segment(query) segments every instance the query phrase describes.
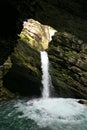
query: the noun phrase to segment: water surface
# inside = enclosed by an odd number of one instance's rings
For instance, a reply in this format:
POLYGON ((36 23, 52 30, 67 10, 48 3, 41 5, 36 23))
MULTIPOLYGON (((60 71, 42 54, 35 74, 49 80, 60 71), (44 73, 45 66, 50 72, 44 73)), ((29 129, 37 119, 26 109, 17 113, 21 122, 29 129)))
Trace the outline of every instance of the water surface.
POLYGON ((29 101, 27 100, 22 99, 22 100, 11 101, 7 103, 0 105, 0 130, 87 130, 87 107, 83 105, 78 103, 76 99, 72 99, 54 98, 49 98, 47 99, 33 99, 29 101))

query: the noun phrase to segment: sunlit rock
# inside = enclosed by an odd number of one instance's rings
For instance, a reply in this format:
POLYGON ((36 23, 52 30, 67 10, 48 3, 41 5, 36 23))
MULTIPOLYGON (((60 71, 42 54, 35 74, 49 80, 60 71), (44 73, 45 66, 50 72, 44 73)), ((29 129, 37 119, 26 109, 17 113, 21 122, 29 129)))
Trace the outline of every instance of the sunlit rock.
POLYGON ((30 19, 26 21, 24 21, 23 26, 23 28, 20 34, 19 35, 18 43, 16 47, 15 46, 14 51, 11 56, 12 66, 12 67, 9 72, 5 75, 4 80, 4 85, 13 92, 16 93, 18 93, 22 95, 33 96, 40 96, 41 94, 41 85, 42 87, 41 80, 41 74, 42 76, 41 68, 41 64, 40 51, 48 48, 49 41, 51 40, 51 36, 54 35, 55 31, 54 29, 49 26, 43 25, 37 21, 33 20, 34 19, 30 19))
POLYGON ((19 35, 20 37, 21 38, 26 41, 26 43, 30 45, 31 47, 35 48, 35 49, 40 51, 41 50, 47 49, 48 47, 49 41, 53 39, 50 38, 54 35, 54 33, 57 31, 55 30, 51 27, 46 25, 44 25, 40 23, 39 22, 32 19, 28 19, 28 20, 23 22, 23 28, 21 34, 19 35))
MULTIPOLYGON (((25 19, 29 18, 33 18, 39 21, 44 24, 49 25, 62 32, 66 31, 79 37, 81 40, 75 41, 78 43, 74 46, 73 50, 76 46, 76 50, 80 48, 77 46, 82 44, 82 45, 80 49, 82 52, 81 54, 76 56, 76 59, 74 55, 79 54, 75 51, 71 51, 66 52, 66 56, 64 60, 65 61, 69 62, 71 64, 76 64, 76 66, 69 66, 68 71, 71 69, 70 72, 74 73, 76 79, 82 84, 84 83, 85 87, 87 83, 86 77, 87 73, 86 69, 87 70, 87 64, 86 60, 85 60, 87 56, 83 54, 83 53, 87 54, 87 44, 83 44, 83 41, 87 42, 87 15, 86 11, 87 9, 86 5, 87 1, 85 0, 76 1, 76 0, 64 0, 62 1, 58 0, 52 1, 54 0, 37 0, 29 1, 31 0, 23 1, 25 0, 20 1, 12 0, 14 1, 10 0, 7 2, 5 1, 1 1, 0 6, 1 7, 0 10, 1 18, 0 23, 1 28, 0 29, 0 65, 2 65, 10 54, 13 52, 14 47, 16 44, 17 42, 12 38, 17 36, 22 28, 22 24, 25 19), (80 70, 79 66, 81 67, 81 71, 84 69, 83 72, 84 70, 84 74, 82 72, 80 74, 79 68, 80 70), (79 71, 79 75, 78 75, 76 71, 79 71), (6 16, 8 16, 8 17, 6 20, 6 16), (8 42, 7 40, 8 38, 8 42), (82 51, 81 49, 82 47, 82 51)), ((39 42, 38 42, 31 37, 32 35, 30 37, 30 39, 32 41, 32 38, 34 42, 31 42, 30 41, 31 45, 31 49, 32 47, 36 50, 43 50, 43 48, 47 48, 48 44, 46 43, 42 44, 40 40, 41 37, 37 38, 38 40, 39 38, 39 42), (33 43, 38 43, 36 44, 33 43), (37 44, 40 43, 39 45, 37 44)), ((20 51, 22 52, 16 55, 17 59, 16 58, 12 58, 12 62, 16 62, 20 61, 18 57, 21 57, 21 62, 19 63, 27 61, 27 59, 30 59, 22 55, 23 51, 20 51)), ((62 58, 60 58, 60 64, 63 57, 64 56, 63 53, 64 52, 61 46, 58 46, 57 49, 58 52, 57 55, 59 54, 62 58)), ((21 37, 22 32, 20 35, 21 39, 21 41, 28 41, 29 39, 25 38, 24 40, 24 34, 22 35, 23 37, 21 37)), ((33 67, 29 65, 29 69, 34 70, 34 67, 33 67)), ((73 40, 69 40, 66 42, 67 46, 69 41, 69 43, 73 40)), ((61 66, 66 65, 67 67, 67 65, 64 61, 61 66)), ((65 44, 64 38, 62 38, 63 43, 65 44)), ((57 66, 57 62, 55 65, 56 70, 57 68, 58 64, 57 66)), ((24 23, 26 26, 27 21, 25 21, 24 23)), ((54 59, 55 61, 56 62, 59 60, 54 59)), ((23 44, 22 44, 24 48, 23 49, 25 48, 23 44)), ((36 61, 37 60, 36 58, 38 57, 35 57, 36 61)), ((26 42, 27 43, 29 44, 29 42, 26 42)), ((14 49, 19 52, 18 50, 14 49)), ((41 35, 40 32, 39 35, 41 35)), ((45 41, 47 41, 46 38, 45 41)), ((31 60, 30 60, 31 62, 33 61, 31 60)), ((55 43, 56 45, 56 40, 55 43)), ((76 84, 75 87, 76 89, 76 84)))

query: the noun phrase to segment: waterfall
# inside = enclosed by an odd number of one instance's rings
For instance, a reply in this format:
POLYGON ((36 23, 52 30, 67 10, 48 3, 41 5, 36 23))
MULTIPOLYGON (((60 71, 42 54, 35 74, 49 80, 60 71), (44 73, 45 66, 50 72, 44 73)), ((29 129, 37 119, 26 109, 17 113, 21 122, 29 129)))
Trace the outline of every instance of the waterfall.
POLYGON ((41 61, 42 75, 42 83, 43 87, 42 96, 44 98, 48 98, 50 95, 50 90, 51 80, 49 72, 49 62, 48 55, 46 51, 41 51, 41 61))

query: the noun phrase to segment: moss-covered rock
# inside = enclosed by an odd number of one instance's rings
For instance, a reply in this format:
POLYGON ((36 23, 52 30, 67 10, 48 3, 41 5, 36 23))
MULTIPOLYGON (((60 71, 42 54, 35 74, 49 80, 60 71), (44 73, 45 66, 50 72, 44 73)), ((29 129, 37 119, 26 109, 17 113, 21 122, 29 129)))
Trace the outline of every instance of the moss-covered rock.
POLYGON ((86 44, 82 41, 75 37, 75 36, 65 32, 64 33, 58 32, 53 37, 53 39, 49 45, 48 52, 51 65, 50 67, 51 69, 52 80, 53 84, 56 94, 56 95, 66 97, 82 98, 86 98, 87 100, 87 58, 86 49, 83 49, 83 46, 87 47, 87 44, 86 44))
POLYGON ((5 75, 9 72, 9 70, 12 66, 11 60, 9 56, 8 58, 4 63, 4 64, 0 66, 0 101, 4 100, 13 99, 15 97, 16 97, 13 93, 8 90, 3 84, 3 79, 5 75))
MULTIPOLYGON (((32 18, 39 21, 44 24, 49 25, 62 32, 67 31, 65 32, 69 32, 74 35, 80 37, 78 38, 86 42, 87 42, 87 0, 78 0, 80 1, 74 0, 54 0, 56 1, 50 0, 26 0, 28 1, 23 0, 19 1, 15 0, 11 0, 5 1, 6 0, 1 0, 0 5, 0 14, 1 18, 0 23, 0 65, 1 65, 5 62, 8 57, 13 51, 16 44, 17 34, 18 33, 21 31, 23 21, 29 18, 32 18), (5 18, 8 17, 7 19, 5 18)), ((80 59, 82 55, 84 57, 83 50, 79 58, 78 54, 79 53, 75 51, 79 51, 81 50, 76 43, 74 47, 72 46, 73 51, 67 47, 64 47, 60 45, 58 45, 57 50, 54 47, 50 46, 55 49, 57 51, 53 52, 52 53, 56 54, 52 57, 55 57, 57 54, 62 56, 63 54, 63 52, 65 56, 63 57, 65 57, 64 61, 68 61, 66 62, 70 61, 70 64, 74 62, 76 63, 73 63, 78 65, 76 66, 70 66, 72 71, 79 71, 80 75, 81 75, 80 71, 78 66, 80 65, 80 69, 82 70, 83 68, 84 73, 83 75, 87 75, 85 71, 84 70, 87 70, 86 62, 85 64, 83 60, 87 59, 85 54, 85 58, 80 59), (76 55, 77 55, 75 60, 75 56, 73 59, 73 54, 76 55), (65 54, 64 52, 63 49, 65 48, 66 49, 65 54), (79 59, 78 61, 77 63, 77 59, 79 59), (76 46, 76 50, 75 48, 76 46)), ((61 62, 63 61, 61 58, 56 58, 57 61, 54 62, 58 63, 54 66, 57 67, 57 64, 64 66, 65 62, 61 62)), ((82 44, 82 47, 85 52, 84 53, 87 54, 87 48, 86 44, 82 44)), ((39 48, 38 48, 38 44, 35 45, 36 48, 40 49, 42 49, 42 44, 40 40, 40 44, 39 48)), ((81 77, 80 80, 81 81, 86 84, 86 82, 85 78, 81 77)), ((38 43, 34 40, 35 39, 31 37, 27 39, 32 41, 38 43)), ((79 75, 75 73, 74 77, 76 77, 79 81, 79 75)), ((20 36, 24 36, 23 32, 20 36)), ((77 43, 82 42, 77 40, 77 43)), ((53 49, 49 50, 52 51, 52 50, 53 49)), ((51 58, 52 60, 54 59, 52 58, 51 58)))
POLYGON ((41 80, 40 61, 40 56, 39 52, 29 46, 26 42, 27 41, 25 41, 21 39, 18 40, 18 44, 17 46, 14 50, 14 52, 11 57, 12 63, 12 67, 8 73, 4 76, 4 86, 5 86, 11 91, 15 93, 19 93, 19 95, 24 95, 31 96, 37 94, 35 95, 40 95, 40 90, 41 84, 40 80, 41 80))
POLYGON ((40 55, 40 51, 43 50, 47 49, 48 45, 48 43, 51 39, 50 35, 50 31, 52 36, 53 34, 53 30, 51 27, 44 25, 40 24, 39 22, 32 19, 31 19, 29 20, 28 20, 23 23, 23 27, 22 31, 19 35, 18 43, 14 50, 14 51, 11 56, 12 66, 12 67, 8 73, 4 76, 4 86, 5 86, 11 91, 15 93, 19 93, 19 95, 36 96, 40 96, 41 94, 41 68, 40 55))
POLYGON ((49 35, 52 35, 52 31, 55 32, 57 31, 55 30, 51 27, 46 25, 44 25, 40 23, 39 22, 32 19, 28 19, 28 20, 23 22, 23 27, 22 31, 19 36, 21 40, 25 42, 30 46, 32 47, 30 48, 33 48, 39 51, 44 50, 48 48, 48 44, 51 39, 51 36, 49 35))

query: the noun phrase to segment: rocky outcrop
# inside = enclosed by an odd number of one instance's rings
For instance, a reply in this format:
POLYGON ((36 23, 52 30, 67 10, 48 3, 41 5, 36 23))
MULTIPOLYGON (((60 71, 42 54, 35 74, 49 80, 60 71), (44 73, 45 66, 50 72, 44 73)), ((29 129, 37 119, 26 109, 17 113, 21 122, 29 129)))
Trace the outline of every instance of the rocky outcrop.
MULTIPOLYGON (((87 99, 87 48, 87 44, 73 35, 69 33, 63 32, 65 33, 59 32, 58 32, 49 26, 40 24, 40 23, 32 19, 23 22, 23 28, 19 36, 18 42, 16 47, 15 47, 14 51, 11 56, 10 64, 9 65, 8 62, 4 63, 10 67, 6 67, 5 74, 1 77, 4 79, 3 82, 3 86, 4 86, 9 90, 16 95, 29 96, 29 97, 34 96, 41 96, 41 90, 42 86, 41 81, 41 74, 40 51, 48 48, 48 52, 50 61, 50 73, 52 78, 52 82, 54 87, 54 91, 53 96, 79 98, 83 98, 87 99), (55 35, 54 35, 51 40, 51 36, 55 33, 55 35), (49 48, 48 45, 48 41, 49 43, 49 48)), ((10 59, 6 60, 9 61, 9 60, 10 59)))
POLYGON ((79 103, 87 106, 87 101, 86 100, 82 100, 82 99, 77 102, 79 103))
POLYGON ((54 30, 51 27, 40 24, 39 22, 32 19, 28 19, 30 20, 24 21, 23 26, 22 32, 20 33, 18 41, 18 45, 15 47, 14 51, 11 56, 12 67, 9 71, 4 77, 4 86, 5 86, 11 91, 15 93, 19 93, 19 95, 21 95, 26 96, 24 95, 31 96, 40 96, 41 94, 41 68, 40 55, 40 51, 43 50, 47 49, 48 45, 48 43, 50 40, 50 31, 52 36, 54 30))
POLYGON ((1 0, 0 3, 0 25, 0 65, 2 65, 8 57, 12 53, 17 42, 17 34, 21 34, 20 33, 23 27, 22 23, 27 19, 32 18, 46 25, 49 25, 59 31, 64 32, 64 31, 69 32, 79 37, 79 39, 84 40, 82 41, 87 41, 87 7, 87 1, 85 0, 76 1, 76 0, 54 0, 56 1, 50 0, 51 1, 47 0, 26 0, 28 1, 23 0, 19 1, 13 0, 1 0))
POLYGON ((4 77, 4 82, 3 82, 5 87, 9 89, 9 90, 17 95, 20 95, 25 96, 25 95, 30 97, 31 96, 40 96, 41 92, 40 93, 41 81, 40 83, 41 78, 40 63, 40 57, 39 52, 32 48, 28 45, 27 44, 27 43, 20 39, 18 40, 18 44, 14 51, 15 52, 11 55, 12 67, 9 71, 4 77))
POLYGON ((48 51, 51 65, 50 66, 51 70, 50 74, 51 73, 53 85, 57 96, 69 97, 80 98, 86 98, 87 100, 87 44, 86 44, 82 41, 77 38, 73 35, 65 32, 63 33, 59 32, 57 33, 56 33, 49 45, 49 47, 48 51))
POLYGON ((32 19, 28 19, 30 20, 24 21, 23 26, 22 32, 21 32, 20 36, 23 40, 27 41, 25 42, 30 44, 29 45, 39 51, 43 50, 48 48, 48 44, 50 40, 50 35, 49 31, 51 27, 44 25, 40 24, 39 22, 32 19))
POLYGON ((10 99, 12 99, 16 96, 6 88, 3 84, 3 77, 7 74, 9 70, 12 66, 11 60, 9 56, 8 58, 4 63, 4 64, 0 66, 0 101, 2 101, 2 99, 5 100, 10 99))

